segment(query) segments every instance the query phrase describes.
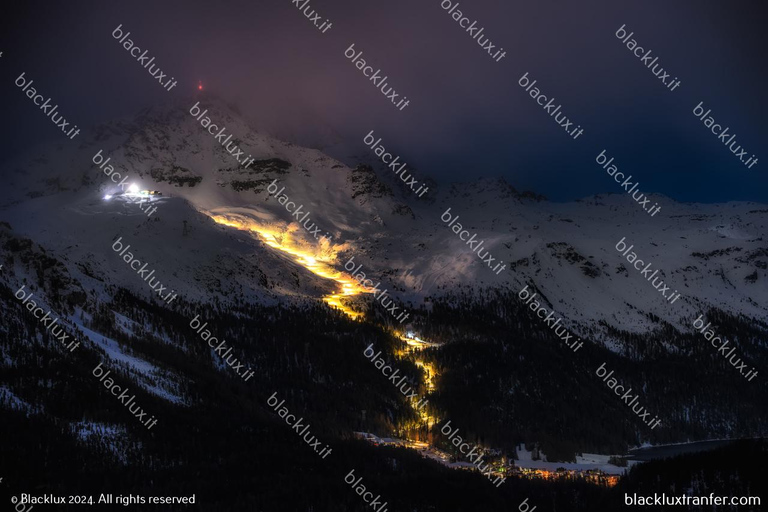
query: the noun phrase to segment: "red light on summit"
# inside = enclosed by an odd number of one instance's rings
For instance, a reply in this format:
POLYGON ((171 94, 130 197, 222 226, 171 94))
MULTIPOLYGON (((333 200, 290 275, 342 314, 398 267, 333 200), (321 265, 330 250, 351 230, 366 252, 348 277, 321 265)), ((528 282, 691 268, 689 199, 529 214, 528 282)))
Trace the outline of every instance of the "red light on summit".
POLYGON ((201 81, 199 81, 198 86, 198 90, 202 91, 203 90, 203 86, 201 81))

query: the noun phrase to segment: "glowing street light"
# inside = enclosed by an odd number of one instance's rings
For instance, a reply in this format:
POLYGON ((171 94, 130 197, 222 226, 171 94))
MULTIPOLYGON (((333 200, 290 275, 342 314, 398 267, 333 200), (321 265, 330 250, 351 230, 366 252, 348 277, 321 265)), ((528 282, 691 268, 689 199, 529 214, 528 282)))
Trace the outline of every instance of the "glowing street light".
POLYGON ((132 194, 137 194, 139 191, 139 186, 134 183, 135 184, 131 184, 128 188, 128 192, 132 194))
POLYGON ((110 200, 113 196, 108 194, 104 196, 104 200, 110 200))

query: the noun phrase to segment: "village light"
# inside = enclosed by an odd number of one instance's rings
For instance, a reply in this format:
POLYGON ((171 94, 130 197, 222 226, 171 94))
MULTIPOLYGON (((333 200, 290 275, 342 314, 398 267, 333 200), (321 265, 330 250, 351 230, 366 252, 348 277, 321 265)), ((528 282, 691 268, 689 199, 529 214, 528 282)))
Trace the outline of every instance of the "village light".
POLYGON ((139 191, 139 186, 134 183, 128 187, 128 192, 132 194, 137 194, 139 191))

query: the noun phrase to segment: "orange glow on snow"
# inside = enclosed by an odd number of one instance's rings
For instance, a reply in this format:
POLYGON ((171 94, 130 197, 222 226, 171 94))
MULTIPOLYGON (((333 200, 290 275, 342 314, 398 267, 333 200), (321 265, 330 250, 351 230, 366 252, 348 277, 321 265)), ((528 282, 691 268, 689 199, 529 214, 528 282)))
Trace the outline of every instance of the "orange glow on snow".
POLYGON ((336 293, 324 296, 322 300, 330 306, 340 310, 352 319, 356 319, 362 315, 343 303, 343 298, 349 298, 362 294, 371 292, 352 277, 337 270, 333 266, 336 262, 338 253, 341 246, 334 246, 329 243, 310 246, 293 236, 293 232, 286 226, 279 228, 260 224, 252 218, 237 214, 218 214, 207 212, 216 223, 242 230, 256 233, 263 242, 284 254, 297 263, 316 275, 336 282, 340 288, 336 293))
MULTIPOLYGON (((323 296, 322 300, 331 307, 338 309, 354 320, 362 316, 343 302, 344 298, 350 298, 373 291, 364 287, 354 278, 335 269, 333 265, 337 263, 337 255, 343 248, 326 241, 311 246, 300 238, 294 237, 293 233, 304 228, 291 229, 290 225, 274 226, 265 225, 248 216, 233 212, 204 212, 219 224, 242 230, 256 233, 263 242, 287 256, 293 261, 319 276, 334 281, 340 286, 336 293, 323 296)), ((441 421, 439 417, 432 415, 424 408, 416 408, 419 398, 409 400, 410 405, 418 417, 416 421, 408 421, 398 429, 407 435, 425 427, 429 428, 441 421)), ((401 331, 393 333, 405 344, 405 348, 396 352, 397 359, 403 359, 423 350, 437 345, 415 336, 411 338, 401 331)), ((437 381, 440 376, 434 365, 417 356, 412 361, 424 372, 422 382, 428 395, 437 390, 437 381)), ((419 443, 419 447, 427 444, 409 438, 408 443, 419 443)))

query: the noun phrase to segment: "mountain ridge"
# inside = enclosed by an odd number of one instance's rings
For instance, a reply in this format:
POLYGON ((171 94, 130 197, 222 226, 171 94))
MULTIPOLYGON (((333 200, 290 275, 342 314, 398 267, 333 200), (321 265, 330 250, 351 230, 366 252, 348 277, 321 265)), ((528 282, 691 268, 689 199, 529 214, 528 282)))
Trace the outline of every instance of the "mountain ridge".
MULTIPOLYGON (((413 200, 386 183, 372 166, 352 168, 316 150, 303 148, 256 132, 222 101, 205 95, 143 110, 134 119, 122 119, 85 132, 77 148, 57 146, 5 168, 26 169, 9 177, 12 188, 0 211, 22 233, 57 233, 44 240, 56 252, 75 244, 76 238, 66 234, 98 219, 116 227, 114 235, 149 236, 174 242, 177 248, 208 244, 206 237, 227 239, 220 246, 240 246, 243 258, 251 250, 262 254, 259 279, 247 281, 254 297, 282 300, 296 294, 310 299, 331 286, 263 244, 263 239, 206 223, 205 217, 235 215, 244 222, 260 227, 329 262, 339 271, 350 256, 397 289, 393 294, 403 302, 428 307, 428 298, 458 286, 518 290, 530 283, 553 303, 548 303, 572 330, 609 346, 612 342, 604 325, 626 332, 659 331, 669 324, 683 333, 688 319, 711 307, 759 320, 768 316, 767 261, 762 235, 768 224, 768 212, 757 203, 681 204, 659 195, 653 196, 663 207, 661 215, 651 219, 621 194, 600 194, 570 203, 552 203, 536 193, 520 192, 500 177, 440 186, 424 201, 413 200), (155 217, 144 219, 134 211, 104 202, 102 196, 118 189, 87 155, 98 152, 143 187, 162 191, 155 217), (656 299, 651 284, 642 283, 614 247, 624 238, 683 295, 675 306, 656 299), (247 168, 241 167, 185 107, 193 99, 231 133, 241 147, 257 159, 247 168), (498 276, 486 269, 440 218, 449 207, 507 268, 498 276), (304 231, 286 208, 267 190, 271 183, 280 187, 287 200, 300 204, 331 242, 322 247, 304 231), (83 218, 69 223, 46 218, 45 210, 63 208, 83 218), (177 240, 181 232, 199 241, 184 245, 177 240), (267 285, 264 266, 279 270, 267 285), (309 287, 294 286, 298 275, 309 287), (44 182, 25 177, 46 175, 44 182), (265 287, 276 289, 277 294, 263 292, 265 287)), ((106 251, 105 240, 82 255, 88 259, 106 251)), ((207 253, 208 268, 215 276, 221 260, 207 253)), ((187 290, 200 300, 210 291, 206 285, 187 290)), ((247 257, 226 272, 247 273, 247 257)), ((171 254, 160 251, 151 255, 158 265, 171 254)), ((113 275, 119 260, 107 265, 113 275)))

